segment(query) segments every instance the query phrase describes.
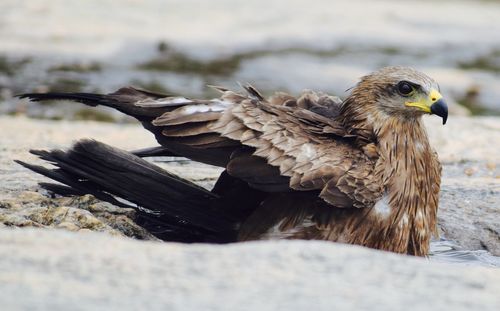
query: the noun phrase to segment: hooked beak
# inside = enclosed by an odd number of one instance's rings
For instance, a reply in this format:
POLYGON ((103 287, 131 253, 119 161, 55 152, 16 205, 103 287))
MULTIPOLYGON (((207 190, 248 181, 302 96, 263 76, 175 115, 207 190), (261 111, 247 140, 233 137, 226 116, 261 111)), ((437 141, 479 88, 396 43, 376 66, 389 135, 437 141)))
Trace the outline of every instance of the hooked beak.
POLYGON ((447 105, 443 99, 441 94, 436 90, 432 89, 428 97, 422 97, 419 101, 415 102, 408 102, 404 105, 411 107, 415 107, 427 113, 434 114, 441 117, 443 121, 443 125, 446 123, 448 115, 448 109, 447 105))
POLYGON ((448 115, 448 109, 447 105, 443 99, 439 99, 430 106, 431 114, 434 114, 441 117, 443 122, 443 125, 446 124, 447 119, 448 115))

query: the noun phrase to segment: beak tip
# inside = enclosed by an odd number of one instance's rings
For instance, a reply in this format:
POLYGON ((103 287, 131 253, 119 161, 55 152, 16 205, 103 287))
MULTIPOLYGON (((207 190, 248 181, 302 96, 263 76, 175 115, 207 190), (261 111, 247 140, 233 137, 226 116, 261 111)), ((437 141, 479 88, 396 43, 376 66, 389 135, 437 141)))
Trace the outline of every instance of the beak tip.
POLYGON ((443 123, 443 125, 445 125, 447 121, 448 115, 448 107, 444 100, 440 99, 438 101, 431 105, 431 113, 436 115, 442 117, 443 123))

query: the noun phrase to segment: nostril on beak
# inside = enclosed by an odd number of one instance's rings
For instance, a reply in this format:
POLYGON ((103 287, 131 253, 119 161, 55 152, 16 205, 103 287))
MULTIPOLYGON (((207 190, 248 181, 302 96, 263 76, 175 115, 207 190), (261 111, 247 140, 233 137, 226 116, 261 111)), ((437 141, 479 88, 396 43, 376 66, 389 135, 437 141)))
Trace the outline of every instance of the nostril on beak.
POLYGON ((436 101, 436 98, 434 97, 430 100, 435 101, 436 101))

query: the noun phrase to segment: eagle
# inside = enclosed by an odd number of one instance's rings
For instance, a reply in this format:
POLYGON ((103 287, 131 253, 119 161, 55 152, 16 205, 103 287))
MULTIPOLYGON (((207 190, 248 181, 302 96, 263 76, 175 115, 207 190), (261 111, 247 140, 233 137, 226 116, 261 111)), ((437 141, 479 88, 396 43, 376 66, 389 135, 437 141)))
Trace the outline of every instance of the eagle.
POLYGON ((431 237, 437 233, 436 219, 440 189, 441 167, 437 154, 430 145, 422 119, 423 114, 436 114, 446 124, 448 109, 437 84, 432 78, 412 68, 395 66, 382 68, 361 78, 345 100, 322 93, 307 90, 297 97, 279 92, 267 98, 251 85, 243 85, 244 92, 237 92, 221 87, 212 87, 221 93, 220 98, 200 100, 161 94, 127 86, 107 95, 87 93, 34 93, 18 95, 33 101, 70 100, 93 106, 101 105, 114 108, 139 120, 146 129, 154 134, 160 146, 129 152, 89 139, 79 141, 67 150, 30 150, 36 155, 52 164, 49 168, 18 161, 22 165, 59 183, 41 183, 42 187, 61 195, 80 195, 89 194, 119 206, 136 208, 137 222, 160 239, 168 241, 220 243, 273 239, 312 239, 359 245, 381 250, 418 256, 427 256, 431 237), (213 189, 209 191, 187 180, 172 174, 142 158, 153 156, 178 156, 224 168, 213 189))

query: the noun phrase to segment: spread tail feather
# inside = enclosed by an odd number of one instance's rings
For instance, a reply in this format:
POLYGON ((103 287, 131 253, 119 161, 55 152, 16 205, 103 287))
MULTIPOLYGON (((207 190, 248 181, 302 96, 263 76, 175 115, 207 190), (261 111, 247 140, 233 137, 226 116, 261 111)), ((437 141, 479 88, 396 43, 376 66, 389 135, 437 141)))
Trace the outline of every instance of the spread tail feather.
POLYGON ((91 106, 96 106, 100 105, 109 106, 113 106, 113 99, 106 95, 99 94, 85 93, 63 93, 53 92, 51 93, 31 93, 21 94, 17 96, 20 98, 27 98, 31 100, 36 102, 50 100, 69 100, 79 102, 91 106))
POLYGON ((76 195, 91 194, 100 199, 122 207, 131 207, 137 210, 137 222, 153 234, 163 240, 189 242, 229 242, 234 240, 237 220, 217 206, 218 196, 186 180, 172 174, 132 154, 93 140, 84 140, 77 142, 69 151, 55 150, 49 151, 31 150, 32 153, 53 164, 56 168, 51 169, 22 162, 16 161, 27 168, 64 184, 40 183, 42 187, 62 195, 76 195))

